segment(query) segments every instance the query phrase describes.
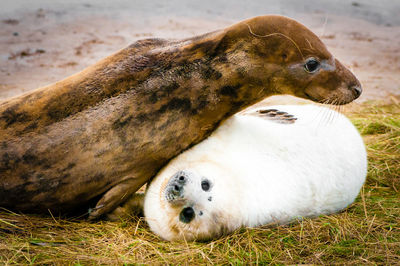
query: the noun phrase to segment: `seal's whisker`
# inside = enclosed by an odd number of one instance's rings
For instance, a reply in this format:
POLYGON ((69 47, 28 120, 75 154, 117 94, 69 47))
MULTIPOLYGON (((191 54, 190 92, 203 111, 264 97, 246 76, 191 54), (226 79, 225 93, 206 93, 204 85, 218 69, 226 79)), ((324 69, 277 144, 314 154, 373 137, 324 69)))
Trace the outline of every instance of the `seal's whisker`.
POLYGON ((342 114, 344 114, 346 107, 345 105, 340 105, 339 108, 339 112, 342 114))
POLYGON ((327 115, 326 126, 328 126, 331 122, 332 116, 332 112, 333 114, 331 107, 332 109, 332 102, 329 102, 328 106, 327 104, 327 115))
POLYGON ((329 123, 330 111, 329 106, 329 102, 327 102, 324 107, 325 107, 324 109, 324 113, 323 126, 326 127, 329 123))
POLYGON ((323 24, 322 29, 321 37, 324 36, 326 27, 328 20, 328 16, 326 13, 325 19, 323 24))
MULTIPOLYGON (((322 114, 323 112, 322 108, 318 110, 312 120, 314 120, 318 121, 317 124, 317 128, 318 128, 321 121, 322 114)), ((323 104, 321 103, 316 103, 317 106, 321 106, 323 104)))
POLYGON ((340 105, 338 104, 338 100, 336 99, 332 101, 332 110, 331 108, 333 115, 332 114, 331 124, 333 124, 338 116, 338 111, 337 111, 340 105))
POLYGON ((172 165, 170 166, 173 170, 178 171, 183 170, 179 168, 181 167, 177 167, 172 165))
POLYGON ((337 105, 337 116, 338 118, 341 113, 342 115, 342 106, 344 105, 337 105))
POLYGON ((325 126, 329 126, 329 125, 331 121, 332 113, 331 104, 333 103, 329 102, 327 105, 327 109, 326 107, 327 113, 327 118, 325 122, 326 122, 325 126))
POLYGON ((328 114, 327 126, 332 124, 335 116, 334 106, 335 107, 336 100, 331 100, 328 105, 327 107, 329 115, 328 114))
POLYGON ((307 42, 310 47, 311 48, 307 50, 313 51, 314 49, 311 43, 307 38, 306 40, 307 42))
POLYGON ((330 101, 328 98, 327 100, 326 100, 322 103, 324 106, 324 108, 322 110, 322 116, 319 126, 322 125, 323 127, 327 125, 328 118, 329 114, 329 108, 328 108, 330 101))
POLYGON ((333 111, 332 119, 331 123, 333 124, 338 116, 338 114, 337 110, 339 105, 338 106, 338 101, 336 100, 334 100, 333 104, 332 108, 333 106, 332 113, 333 111))
POLYGON ((336 109, 337 107, 336 112, 336 118, 338 119, 340 115, 342 112, 341 113, 342 107, 342 105, 336 105, 336 109))
POLYGON ((336 111, 337 102, 335 99, 332 103, 330 110, 331 114, 329 124, 333 124, 335 120, 337 112, 336 111))
POLYGON ((333 113, 332 123, 334 123, 338 117, 338 113, 339 105, 337 105, 337 104, 333 106, 333 112, 334 114, 333 113))
POLYGON ((259 35, 253 32, 249 24, 245 23, 249 29, 249 31, 253 36, 261 38, 265 38, 275 36, 281 36, 287 39, 292 42, 297 49, 301 55, 301 56, 304 60, 304 56, 301 50, 298 45, 293 39, 286 35, 282 33, 277 32, 264 35, 259 35))
MULTIPOLYGON (((316 124, 316 129, 320 128, 321 125, 323 125, 323 123, 326 111, 325 108, 321 108, 317 113, 316 119, 317 117, 318 121, 316 124)), ((317 104, 321 106, 326 104, 327 100, 326 100, 322 102, 317 104)))
MULTIPOLYGON (((321 113, 321 110, 317 110, 319 111, 315 113, 312 118, 311 121, 317 121, 321 113)), ((319 103, 315 103, 315 105, 319 106, 320 104, 319 103)))

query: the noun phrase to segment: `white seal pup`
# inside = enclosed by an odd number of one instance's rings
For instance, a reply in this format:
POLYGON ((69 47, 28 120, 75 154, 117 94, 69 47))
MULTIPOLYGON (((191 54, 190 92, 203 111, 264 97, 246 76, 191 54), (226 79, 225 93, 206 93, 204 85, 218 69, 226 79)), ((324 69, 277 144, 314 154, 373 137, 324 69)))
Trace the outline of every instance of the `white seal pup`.
POLYGON ((144 202, 144 213, 151 230, 166 240, 204 240, 214 238, 243 226, 254 227, 271 223, 287 223, 298 217, 310 217, 337 212, 345 208, 355 200, 365 180, 367 171, 367 157, 362 138, 356 129, 346 117, 336 112, 323 107, 309 105, 305 106, 275 106, 270 109, 236 115, 224 122, 209 138, 178 156, 159 172, 148 187, 144 202), (321 121, 321 112, 334 112, 335 118, 330 121, 321 121), (277 117, 277 121, 267 119, 277 117))

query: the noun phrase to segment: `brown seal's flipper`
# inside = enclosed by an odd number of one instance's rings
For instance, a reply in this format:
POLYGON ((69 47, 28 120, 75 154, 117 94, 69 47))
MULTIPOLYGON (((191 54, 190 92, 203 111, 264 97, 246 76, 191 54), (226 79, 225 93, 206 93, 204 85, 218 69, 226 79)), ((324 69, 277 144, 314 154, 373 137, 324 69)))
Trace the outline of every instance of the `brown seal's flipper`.
POLYGON ((129 199, 122 205, 118 207, 113 211, 110 213, 106 214, 106 219, 112 221, 118 221, 122 219, 126 219, 130 217, 135 216, 143 217, 144 215, 143 211, 144 207, 144 200, 145 194, 143 193, 136 193, 132 195, 131 195, 129 199))
POLYGON ((256 110, 258 111, 254 114, 256 115, 263 118, 279 123, 286 124, 294 124, 297 119, 297 118, 290 114, 286 112, 280 111, 276 109, 259 109, 261 110, 256 110))
POLYGON ((139 189, 143 185, 135 178, 128 178, 119 183, 106 192, 98 202, 95 208, 89 210, 89 219, 94 220, 101 217, 103 215, 112 211, 119 205, 125 201, 129 198, 131 198, 133 193, 139 189))

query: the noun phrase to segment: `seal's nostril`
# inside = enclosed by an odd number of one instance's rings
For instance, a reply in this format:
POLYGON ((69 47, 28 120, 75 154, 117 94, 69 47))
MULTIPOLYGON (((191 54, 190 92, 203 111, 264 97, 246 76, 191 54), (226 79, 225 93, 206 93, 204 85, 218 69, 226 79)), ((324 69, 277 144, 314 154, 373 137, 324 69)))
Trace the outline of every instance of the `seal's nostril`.
POLYGON ((362 91, 362 90, 361 86, 352 86, 351 89, 353 91, 355 98, 357 98, 361 95, 362 91))
POLYGON ((180 186, 176 185, 175 184, 174 189, 177 193, 178 192, 180 191, 180 186))
POLYGON ((178 183, 183 184, 186 182, 187 176, 185 172, 184 171, 181 171, 177 172, 174 176, 174 178, 178 183))
POLYGON ((181 212, 179 216, 180 221, 181 221, 185 223, 189 223, 194 219, 195 215, 195 213, 192 207, 185 207, 181 212))

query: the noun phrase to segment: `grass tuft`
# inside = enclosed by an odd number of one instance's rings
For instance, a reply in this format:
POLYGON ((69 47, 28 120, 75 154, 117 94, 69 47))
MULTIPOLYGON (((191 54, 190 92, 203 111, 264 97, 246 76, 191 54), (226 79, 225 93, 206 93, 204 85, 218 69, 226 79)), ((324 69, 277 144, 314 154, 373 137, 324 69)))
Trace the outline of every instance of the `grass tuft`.
POLYGON ((367 149, 369 159, 368 184, 378 186, 392 187, 397 192, 399 192, 400 186, 400 103, 394 99, 391 104, 376 102, 369 102, 365 103, 360 107, 349 114, 353 122, 360 131, 364 138, 367 149))
POLYGON ((5 210, 0 210, 0 264, 10 265, 15 264, 85 265, 92 264, 131 264, 135 263, 158 264, 267 264, 362 264, 366 263, 396 265, 400 260, 400 108, 399 102, 395 97, 391 103, 371 102, 351 106, 346 112, 363 135, 367 148, 369 163, 367 181, 355 203, 341 213, 312 219, 303 219, 286 226, 266 226, 254 229, 246 228, 239 229, 232 234, 210 242, 176 243, 165 242, 150 232, 143 218, 133 218, 116 222, 89 222, 84 220, 64 219, 50 216, 27 215, 15 213, 5 210))

